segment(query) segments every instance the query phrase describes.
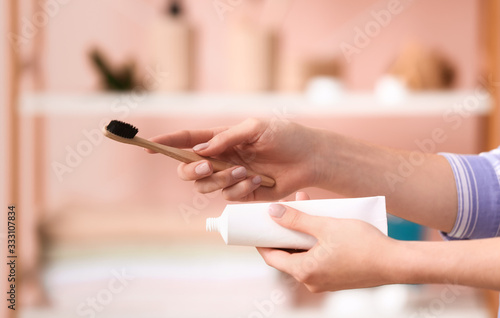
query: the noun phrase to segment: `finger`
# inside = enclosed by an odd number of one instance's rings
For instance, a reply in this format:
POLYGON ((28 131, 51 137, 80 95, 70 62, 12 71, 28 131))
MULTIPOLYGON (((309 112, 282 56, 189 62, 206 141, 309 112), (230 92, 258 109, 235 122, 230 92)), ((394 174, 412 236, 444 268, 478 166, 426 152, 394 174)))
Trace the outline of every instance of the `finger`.
POLYGON ((241 166, 233 167, 232 168, 217 172, 205 178, 200 179, 195 182, 195 186, 197 191, 203 193, 209 193, 221 189, 227 188, 235 184, 240 181, 245 180, 247 176, 247 172, 246 168, 241 166))
POLYGON ((228 148, 237 145, 247 143, 253 143, 262 131, 263 122, 251 119, 250 119, 217 134, 214 134, 213 138, 207 142, 197 145, 192 149, 199 154, 205 156, 214 156, 223 152, 228 148))
POLYGON ((287 228, 305 233, 315 237, 318 237, 322 233, 325 222, 324 217, 312 216, 287 206, 283 204, 270 204, 268 211, 269 214, 275 222, 287 228))
MULTIPOLYGON (((308 193, 302 192, 297 192, 295 196, 295 200, 297 201, 306 200, 310 200, 310 197, 306 194, 308 193)), ((277 202, 287 202, 290 200, 283 199, 281 199, 277 202)))
POLYGON ((224 199, 232 201, 237 201, 235 200, 243 201, 247 201, 252 198, 251 193, 259 187, 262 181, 261 176, 253 176, 255 177, 250 177, 229 187, 224 188, 222 192, 224 199))
MULTIPOLYGON (((206 130, 187 130, 177 131, 172 133, 156 136, 149 139, 151 141, 165 145, 178 148, 191 148, 198 144, 206 142, 211 139, 216 135, 227 129, 228 128, 222 127, 215 128, 206 130)), ((151 150, 146 151, 150 153, 156 153, 151 150)))
POLYGON ((310 199, 309 195, 305 192, 300 191, 296 193, 296 197, 295 200, 297 201, 306 200, 310 200, 310 199))
POLYGON ((193 162, 188 164, 184 163, 179 164, 177 168, 177 173, 180 179, 187 181, 191 181, 200 179, 211 175, 213 171, 213 167, 210 161, 203 160, 201 161, 193 162))
POLYGON ((282 250, 276 249, 271 248, 257 247, 259 253, 265 261, 267 265, 271 266, 281 271, 289 274, 293 276, 293 271, 294 265, 292 265, 296 262, 294 255, 282 250))

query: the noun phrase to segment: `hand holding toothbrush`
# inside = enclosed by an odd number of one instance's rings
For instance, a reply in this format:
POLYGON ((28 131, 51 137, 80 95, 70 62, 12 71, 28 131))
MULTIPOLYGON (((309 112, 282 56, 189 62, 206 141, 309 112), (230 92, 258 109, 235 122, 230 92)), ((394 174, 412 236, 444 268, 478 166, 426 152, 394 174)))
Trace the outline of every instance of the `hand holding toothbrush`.
POLYGON ((249 119, 236 126, 203 130, 180 131, 155 137, 149 140, 166 145, 181 148, 192 148, 197 154, 208 157, 213 157, 237 165, 237 166, 215 173, 212 165, 209 161, 203 160, 187 164, 181 163, 178 168, 178 174, 181 179, 195 182, 196 189, 202 193, 207 193, 222 189, 223 197, 228 200, 251 201, 255 200, 260 201, 276 200, 294 192, 298 189, 314 185, 315 177, 316 158, 313 154, 317 139, 310 129, 291 122, 267 120, 249 119), (276 185, 271 188, 261 187, 261 181, 259 177, 248 177, 247 168, 257 171, 276 180, 276 185))

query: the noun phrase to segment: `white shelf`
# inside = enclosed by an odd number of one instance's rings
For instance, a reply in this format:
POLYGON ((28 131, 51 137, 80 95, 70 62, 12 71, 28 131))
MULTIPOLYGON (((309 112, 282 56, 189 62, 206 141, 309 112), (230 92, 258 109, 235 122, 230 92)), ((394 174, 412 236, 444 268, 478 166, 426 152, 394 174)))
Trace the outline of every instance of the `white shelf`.
POLYGON ((21 114, 26 115, 38 115, 53 116, 118 114, 128 110, 131 115, 142 116, 202 115, 215 117, 236 115, 243 116, 263 116, 281 114, 298 114, 308 116, 334 115, 346 116, 440 116, 451 110, 465 112, 471 115, 484 115, 490 112, 491 106, 490 98, 486 96, 484 92, 478 93, 474 91, 451 91, 443 92, 412 93, 400 102, 392 105, 382 103, 370 92, 345 93, 338 102, 325 105, 319 105, 312 103, 303 94, 217 94, 197 93, 175 94, 145 93, 141 95, 108 93, 64 94, 47 93, 39 94, 23 94, 21 101, 21 114))

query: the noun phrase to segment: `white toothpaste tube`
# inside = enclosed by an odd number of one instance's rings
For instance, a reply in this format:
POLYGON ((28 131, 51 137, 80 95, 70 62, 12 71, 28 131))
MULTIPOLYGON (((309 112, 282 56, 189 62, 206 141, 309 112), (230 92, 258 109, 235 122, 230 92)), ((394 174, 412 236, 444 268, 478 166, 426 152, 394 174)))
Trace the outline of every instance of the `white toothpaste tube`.
MULTIPOLYGON (((316 242, 316 238, 307 234, 284 228, 272 220, 268 213, 268 208, 271 203, 254 203, 250 204, 228 204, 219 218, 206 218, 206 231, 211 232, 219 232, 227 245, 234 245, 297 249, 302 249, 306 250, 312 248, 316 242)), ((376 197, 337 199, 293 201, 279 203, 296 209, 310 215, 361 220, 371 224, 387 236, 387 219, 385 201, 385 196, 376 197)))

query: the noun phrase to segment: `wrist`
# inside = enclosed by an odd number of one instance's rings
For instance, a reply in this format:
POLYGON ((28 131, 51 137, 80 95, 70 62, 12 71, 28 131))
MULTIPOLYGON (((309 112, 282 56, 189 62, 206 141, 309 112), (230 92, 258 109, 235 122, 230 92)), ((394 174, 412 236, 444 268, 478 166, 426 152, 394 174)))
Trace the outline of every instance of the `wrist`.
POLYGON ((375 271, 378 275, 380 284, 386 285, 387 284, 399 284, 408 283, 409 275, 412 271, 408 269, 411 264, 407 264, 407 255, 406 257, 407 249, 406 242, 397 240, 387 237, 386 242, 383 247, 379 250, 381 254, 373 256, 375 261, 373 265, 375 271))
POLYGON ((386 255, 385 260, 386 267, 385 272, 387 275, 386 279, 389 284, 407 284, 416 283, 418 270, 415 269, 416 265, 413 261, 415 256, 412 252, 411 243, 392 239, 392 248, 388 249, 388 255, 386 255))
POLYGON ((302 180, 303 182, 300 187, 321 187, 325 183, 327 178, 326 175, 330 173, 331 168, 328 164, 330 154, 326 151, 328 148, 326 144, 329 142, 327 132, 323 130, 299 125, 301 130, 300 135, 306 138, 302 140, 308 144, 308 151, 305 157, 300 160, 297 168, 303 172, 302 180))
POLYGON ((393 283, 414 284, 439 283, 443 283, 449 278, 450 272, 445 263, 440 257, 446 251, 441 248, 442 242, 426 242, 400 241, 394 240, 396 246, 389 257, 392 268, 388 271, 389 275, 388 279, 393 283))
POLYGON ((381 276, 382 284, 413 284, 430 283, 428 275, 429 273, 429 268, 427 264, 427 255, 423 254, 420 245, 423 242, 418 242, 402 241, 388 238, 389 242, 383 249, 384 253, 378 258, 377 266, 376 267, 381 276))
POLYGON ((353 159, 349 158, 348 149, 348 145, 347 138, 343 136, 330 131, 322 130, 318 130, 316 141, 316 150, 313 155, 314 159, 314 186, 328 190, 340 193, 339 189, 341 189, 345 174, 345 162, 353 159))

